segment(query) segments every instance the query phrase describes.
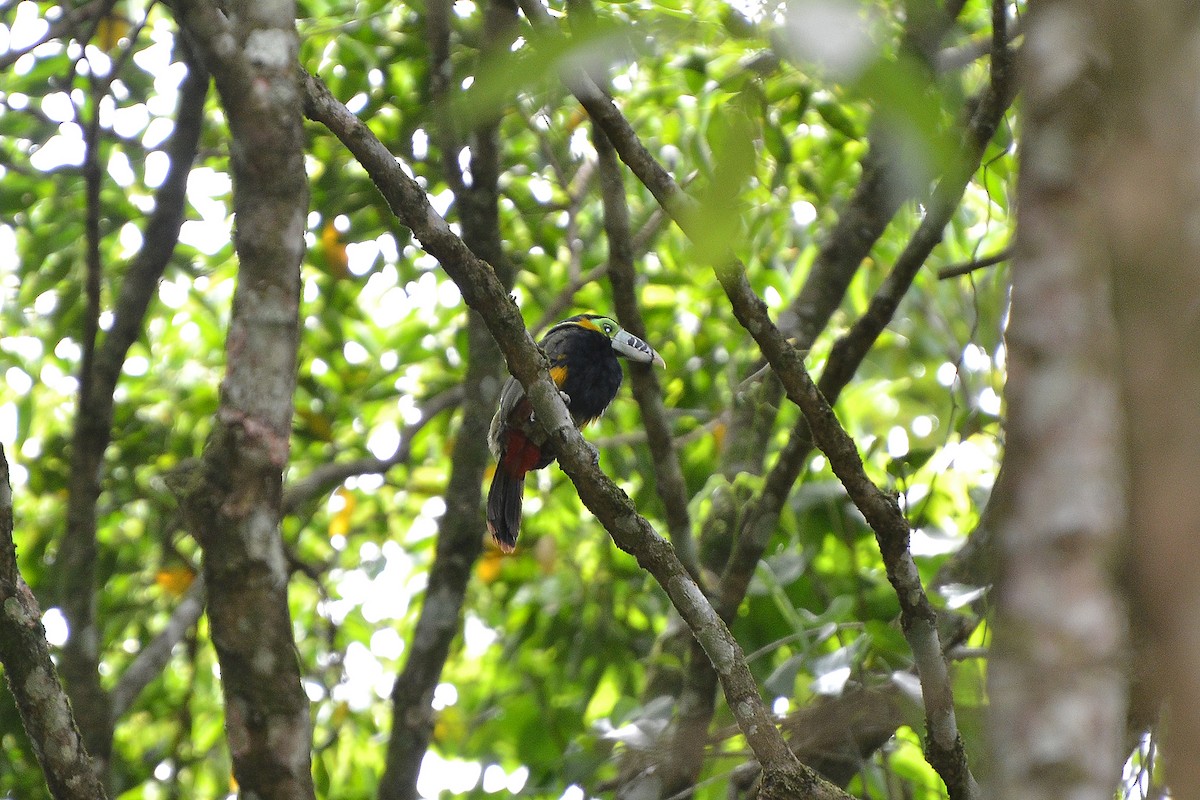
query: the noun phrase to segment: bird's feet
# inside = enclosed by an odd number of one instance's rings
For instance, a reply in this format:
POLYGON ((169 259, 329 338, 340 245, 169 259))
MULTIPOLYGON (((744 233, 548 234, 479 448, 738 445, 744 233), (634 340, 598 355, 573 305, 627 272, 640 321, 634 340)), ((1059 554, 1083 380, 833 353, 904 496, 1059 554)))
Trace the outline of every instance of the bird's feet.
MULTIPOLYGON (((565 405, 569 408, 571 401, 570 395, 564 391, 560 390, 558 392, 561 398, 565 405)), ((536 421, 536 416, 531 410, 529 418, 531 422, 536 421)))
POLYGON ((584 443, 591 455, 593 464, 598 465, 599 463, 599 453, 598 448, 585 439, 584 443))

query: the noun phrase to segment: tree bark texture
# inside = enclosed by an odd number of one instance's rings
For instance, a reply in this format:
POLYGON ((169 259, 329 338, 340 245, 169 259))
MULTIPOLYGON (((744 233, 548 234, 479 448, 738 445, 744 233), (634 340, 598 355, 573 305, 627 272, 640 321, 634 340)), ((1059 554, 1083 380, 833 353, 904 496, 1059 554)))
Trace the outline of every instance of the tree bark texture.
POLYGON ((191 493, 191 526, 203 549, 211 634, 221 668, 227 736, 240 791, 259 798, 301 798, 314 796, 310 764, 311 728, 307 698, 302 688, 287 599, 287 567, 279 531, 283 474, 289 455, 299 331, 300 264, 303 253, 308 190, 303 158, 302 101, 295 69, 298 41, 294 27, 295 3, 284 0, 231 2, 227 15, 203 0, 178 3, 182 25, 198 46, 217 87, 229 120, 238 277, 226 347, 227 366, 214 430, 204 456, 202 479, 191 493))
MULTIPOLYGON (((1024 54, 1025 124, 1019 184, 1018 234, 1013 267, 1012 312, 1007 334, 1007 390, 1006 490, 994 498, 999 571, 996 593, 996 628, 990 676, 991 726, 997 763, 996 796, 1030 798, 1111 798, 1119 775, 1125 714, 1125 660, 1128 650, 1126 615, 1115 569, 1126 525, 1118 355, 1111 301, 1111 259, 1105 227, 1096 214, 1098 193, 1108 191, 1095 156, 1107 146, 1103 97, 1109 84, 1095 4, 1074 1, 1042 3, 1031 10, 1024 54)), ((1122 14, 1124 27, 1138 27, 1136 15, 1122 14)))
POLYGON ((8 461, 0 445, 0 662, 34 752, 43 771, 52 797, 56 800, 102 800, 106 793, 89 756, 49 651, 36 598, 18 571, 14 532, 14 516, 8 461))

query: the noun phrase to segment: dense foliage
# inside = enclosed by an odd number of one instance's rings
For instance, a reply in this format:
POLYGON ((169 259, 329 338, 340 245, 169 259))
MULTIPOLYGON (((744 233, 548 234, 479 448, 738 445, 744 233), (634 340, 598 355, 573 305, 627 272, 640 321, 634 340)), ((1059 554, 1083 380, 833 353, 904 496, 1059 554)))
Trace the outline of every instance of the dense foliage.
MULTIPOLYGON (((614 313, 594 128, 555 72, 585 63, 604 80, 642 142, 700 202, 702 237, 689 241, 634 178, 624 176, 645 334, 668 363, 660 380, 704 577, 715 586, 741 515, 762 502, 768 473, 794 434, 801 413, 773 389, 757 345, 737 321, 709 265, 730 247, 784 331, 802 337, 797 299, 847 211, 873 190, 885 222, 804 359, 817 377, 940 201, 933 188, 970 175, 937 244, 834 407, 877 486, 896 493, 913 531, 911 549, 935 605, 960 624, 943 630, 959 724, 973 769, 986 770, 980 738, 989 629, 968 612, 987 576, 955 555, 977 524, 999 463, 1006 263, 954 270, 1006 249, 1013 228, 1011 111, 972 165, 966 122, 990 82, 991 7, 953 2, 954 20, 922 2, 729 5, 708 0, 556 5, 572 38, 539 37, 522 18, 513 47, 497 47, 477 3, 454 2, 445 63, 423 4, 313 0, 299 4, 300 59, 416 176, 436 207, 458 226, 473 179, 471 129, 494 118, 499 146, 498 212, 505 256, 516 269, 513 293, 533 334, 579 309, 614 313), (868 186, 866 158, 887 177, 868 186)), ((62 604, 94 591, 100 685, 110 693, 168 625, 200 571, 200 548, 187 532, 171 484, 204 449, 217 405, 236 276, 226 113, 214 91, 207 96, 179 239, 120 372, 96 511, 94 577, 80 582, 63 553, 82 370, 118 314, 129 265, 153 242, 145 221, 163 198, 186 66, 173 4, 98 1, 77 6, 25 1, 0 3, 0 437, 12 465, 20 568, 40 600, 52 645, 67 640, 62 604)), ((294 636, 313 721, 313 769, 318 797, 361 798, 378 793, 393 716, 392 683, 409 654, 446 508, 470 349, 461 291, 396 218, 364 169, 321 124, 309 123, 306 166, 312 194, 305 238, 298 384, 282 526, 294 636), (308 479, 341 462, 352 465, 334 485, 308 479)), ((460 628, 432 698, 437 718, 418 790, 476 797, 504 789, 545 798, 595 796, 619 786, 637 797, 636 769, 665 753, 677 707, 668 699, 691 664, 666 594, 631 558, 617 549, 556 466, 529 481, 520 547, 508 558, 488 543, 473 566, 460 628)), ((923 755, 924 715, 897 601, 873 534, 817 450, 805 459, 731 625, 768 703, 796 743, 815 710, 856 697, 838 716, 879 732, 840 780, 856 796, 936 798, 947 791, 923 755)), ((114 797, 217 797, 232 787, 218 672, 206 617, 174 634, 169 658, 115 719, 108 783, 114 797)), ((664 536, 669 528, 638 406, 626 388, 604 418, 586 431, 605 469, 664 536)), ((0 797, 41 797, 44 782, 11 701, 0 703, 0 797)), ((720 702, 704 746, 698 797, 723 797, 750 754, 720 702)))

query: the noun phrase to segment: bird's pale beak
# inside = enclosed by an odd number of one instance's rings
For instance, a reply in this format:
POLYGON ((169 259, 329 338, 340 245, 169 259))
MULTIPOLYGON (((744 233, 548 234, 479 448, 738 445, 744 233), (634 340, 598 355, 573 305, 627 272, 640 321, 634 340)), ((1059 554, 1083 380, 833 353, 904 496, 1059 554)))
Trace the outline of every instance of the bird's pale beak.
POLYGON ((624 357, 632 361, 643 363, 653 363, 665 369, 665 360, 643 340, 623 330, 619 330, 612 338, 612 346, 617 355, 624 357))

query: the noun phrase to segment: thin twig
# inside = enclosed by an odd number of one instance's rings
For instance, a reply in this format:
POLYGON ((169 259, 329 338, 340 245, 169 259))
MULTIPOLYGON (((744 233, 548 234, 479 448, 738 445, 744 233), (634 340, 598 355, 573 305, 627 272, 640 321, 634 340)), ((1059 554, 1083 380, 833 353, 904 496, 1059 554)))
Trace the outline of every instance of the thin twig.
POLYGON ((401 431, 395 452, 385 458, 368 457, 320 465, 304 477, 287 485, 284 490, 281 505, 282 514, 294 514, 300 507, 311 500, 332 490, 349 478, 360 475, 385 473, 394 467, 404 463, 410 458, 414 438, 426 425, 443 412, 458 406, 463 397, 463 387, 459 385, 431 397, 418 408, 420 419, 404 427, 401 431))
MULTIPOLYGON (((583 287, 601 279, 609 273, 610 262, 606 261, 582 274, 570 279, 557 295, 544 305, 543 310, 537 321, 530 326, 531 333, 538 334, 560 319, 565 311, 575 302, 575 296, 583 287)), ((654 239, 663 228, 667 218, 660 208, 655 209, 634 236, 633 249, 635 256, 640 257, 648 251, 654 239)))
POLYGON ((163 672, 172 657, 174 648, 192 631, 203 613, 205 602, 205 593, 203 577, 197 576, 172 613, 162 631, 140 651, 135 659, 125 670, 111 693, 111 709, 113 725, 129 710, 142 690, 163 672))
POLYGON ((943 280, 968 274, 974 271, 996 265, 1010 260, 1014 250, 1009 246, 989 256, 940 268, 937 273, 938 280, 943 280))
POLYGON ((79 38, 87 41, 91 34, 81 35, 79 28, 82 24, 95 21, 107 13, 112 4, 112 0, 94 0, 76 8, 69 8, 62 18, 50 25, 44 36, 22 48, 7 52, 0 57, 0 71, 5 71, 21 58, 46 42, 64 38, 79 38))

